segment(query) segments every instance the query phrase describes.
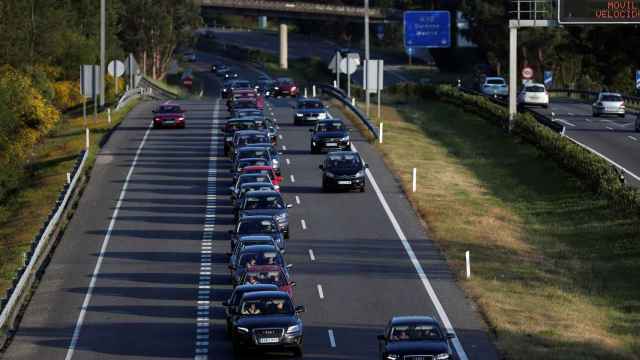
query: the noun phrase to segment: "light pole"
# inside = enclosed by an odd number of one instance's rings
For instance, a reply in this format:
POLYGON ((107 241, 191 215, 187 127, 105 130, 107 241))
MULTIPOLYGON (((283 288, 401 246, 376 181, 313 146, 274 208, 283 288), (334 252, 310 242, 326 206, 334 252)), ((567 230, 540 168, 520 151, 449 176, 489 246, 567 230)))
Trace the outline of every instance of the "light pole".
POLYGON ((106 95, 105 92, 105 79, 106 57, 106 0, 101 0, 100 7, 100 105, 102 108, 105 104, 106 95))
POLYGON ((364 78, 365 91, 366 105, 366 113, 369 117, 370 101, 368 87, 368 69, 370 57, 369 34, 369 0, 364 0, 365 10, 365 16, 364 20, 365 24, 365 55, 364 78))

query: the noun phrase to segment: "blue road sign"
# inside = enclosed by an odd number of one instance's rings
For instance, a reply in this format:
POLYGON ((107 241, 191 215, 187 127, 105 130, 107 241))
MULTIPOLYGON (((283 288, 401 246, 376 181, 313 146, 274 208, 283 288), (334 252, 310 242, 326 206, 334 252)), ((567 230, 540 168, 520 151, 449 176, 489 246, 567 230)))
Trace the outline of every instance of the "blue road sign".
POLYGON ((447 11, 408 11, 404 13, 404 36, 405 48, 416 48, 420 47, 429 48, 447 48, 451 46, 451 24, 450 13, 447 11))
POLYGON ((639 89, 640 91, 640 70, 637 70, 636 73, 636 89, 639 89))
POLYGON ((549 88, 552 85, 553 81, 553 72, 551 71, 544 71, 544 83, 545 87, 549 88))
POLYGON ((375 28, 375 32, 378 39, 381 40, 384 38, 384 25, 382 24, 376 24, 375 28))

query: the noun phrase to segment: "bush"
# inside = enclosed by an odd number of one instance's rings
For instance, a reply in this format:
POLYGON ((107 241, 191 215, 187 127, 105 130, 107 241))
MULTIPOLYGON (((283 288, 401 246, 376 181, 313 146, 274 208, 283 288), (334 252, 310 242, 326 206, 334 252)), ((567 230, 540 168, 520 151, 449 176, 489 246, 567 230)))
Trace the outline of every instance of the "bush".
POLYGON ((61 81, 53 83, 53 87, 55 94, 53 101, 54 106, 58 109, 63 112, 82 104, 83 100, 80 91, 79 83, 70 81, 61 81))

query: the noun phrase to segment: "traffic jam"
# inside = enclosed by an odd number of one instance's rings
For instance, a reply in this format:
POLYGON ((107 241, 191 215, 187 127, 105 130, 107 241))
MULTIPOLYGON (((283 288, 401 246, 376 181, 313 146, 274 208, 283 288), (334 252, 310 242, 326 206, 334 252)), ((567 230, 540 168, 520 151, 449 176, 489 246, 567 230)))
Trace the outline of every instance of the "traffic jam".
MULTIPOLYGON (((351 145, 350 130, 342 119, 334 118, 320 99, 300 96, 300 91, 294 80, 287 78, 269 79, 265 75, 254 82, 242 79, 226 64, 213 64, 210 70, 224 80, 220 95, 229 114, 222 128, 225 155, 231 163, 230 175, 233 185, 229 188, 233 217, 233 229, 229 230, 228 265, 229 282, 233 288, 231 296, 221 304, 225 309, 227 335, 231 341, 235 357, 285 351, 300 359, 303 355, 303 315, 305 307, 294 302, 295 284, 291 275, 293 266, 286 261, 287 244, 295 234, 291 234, 288 211, 293 205, 286 202, 282 194, 283 184, 282 152, 277 149, 280 128, 276 120, 265 115, 264 109, 268 98, 289 98, 294 100, 292 122, 294 126, 309 126, 309 154, 325 154, 320 168, 322 173, 321 187, 323 192, 354 191, 365 192, 367 165, 351 145)), ((383 334, 378 336, 377 345, 382 360, 421 359, 454 359, 450 342, 454 335, 448 334, 439 322, 430 316, 398 316, 389 321, 383 334)), ((185 110, 173 102, 165 102, 154 110, 153 127, 183 128, 187 127, 185 110)))

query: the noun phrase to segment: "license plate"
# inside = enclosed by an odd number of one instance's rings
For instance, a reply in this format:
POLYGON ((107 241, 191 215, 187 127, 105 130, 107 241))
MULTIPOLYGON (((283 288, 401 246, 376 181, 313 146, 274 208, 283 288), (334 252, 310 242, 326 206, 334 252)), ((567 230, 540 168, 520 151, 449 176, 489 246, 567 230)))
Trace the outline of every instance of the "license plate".
POLYGON ((175 123, 175 121, 171 120, 166 120, 168 121, 164 121, 164 124, 170 125, 174 125, 175 123))
POLYGON ((278 338, 260 338, 259 341, 260 344, 270 344, 279 343, 280 339, 278 338))
POLYGON ((353 182, 349 181, 338 181, 338 184, 341 185, 349 185, 353 182))
POLYGON ((325 146, 337 146, 337 143, 326 143, 325 146))

